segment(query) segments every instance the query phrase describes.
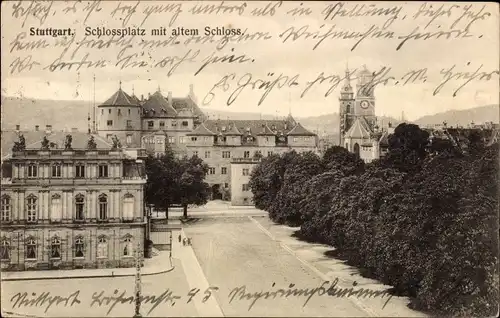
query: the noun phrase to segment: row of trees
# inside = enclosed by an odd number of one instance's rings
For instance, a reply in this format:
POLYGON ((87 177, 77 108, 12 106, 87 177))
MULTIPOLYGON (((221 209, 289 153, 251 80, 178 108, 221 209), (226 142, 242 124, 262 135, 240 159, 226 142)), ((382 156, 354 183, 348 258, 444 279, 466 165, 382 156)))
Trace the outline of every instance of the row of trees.
POLYGON ((427 132, 415 125, 401 124, 389 138, 389 151, 385 158, 365 165, 359 158, 340 147, 331 147, 322 158, 312 153, 298 154, 294 152, 264 158, 252 173, 250 184, 256 206, 269 212, 270 218, 277 223, 300 227, 299 235, 304 239, 333 245, 340 257, 347 259, 348 263, 362 269, 364 274, 393 286, 397 294, 410 296, 412 308, 446 315, 477 316, 488 316, 495 313, 498 307, 498 167, 499 143, 486 147, 477 133, 468 135, 468 150, 465 154, 448 140, 440 139, 431 141, 427 132))
POLYGON ((204 180, 209 168, 198 156, 177 158, 171 149, 167 149, 164 155, 159 157, 149 156, 146 160, 146 172, 148 179, 145 189, 145 201, 149 204, 154 204, 157 209, 165 210, 168 219, 168 208, 173 205, 182 205, 184 213, 184 218, 187 218, 187 207, 192 204, 197 205, 203 205, 207 202, 210 192, 209 186, 204 180))

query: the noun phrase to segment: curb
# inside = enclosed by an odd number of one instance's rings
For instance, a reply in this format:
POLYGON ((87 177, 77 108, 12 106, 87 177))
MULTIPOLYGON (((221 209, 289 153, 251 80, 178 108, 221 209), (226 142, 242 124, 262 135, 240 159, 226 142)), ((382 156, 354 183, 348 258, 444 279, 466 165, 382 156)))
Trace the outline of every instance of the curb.
MULTIPOLYGON (((47 280, 51 280, 74 279, 98 278, 109 277, 132 277, 136 275, 135 273, 133 274, 118 274, 108 275, 110 274, 102 275, 85 275, 61 277, 37 277, 15 278, 2 278, 1 280, 2 282, 7 281, 24 281, 47 280)), ((141 276, 149 276, 161 274, 169 272, 176 268, 172 265, 169 269, 156 272, 145 273, 141 273, 141 276)))
MULTIPOLYGON (((300 258, 295 251, 293 251, 290 247, 278 240, 266 229, 256 220, 249 216, 249 219, 263 232, 274 241, 278 243, 283 249, 293 256, 304 265, 325 281, 329 281, 332 279, 320 271, 313 265, 306 261, 300 258)), ((365 305, 356 298, 347 297, 354 305, 366 313, 369 317, 379 317, 379 315, 370 308, 365 305)), ((343 279, 339 279, 339 282, 349 285, 350 284, 343 279)))

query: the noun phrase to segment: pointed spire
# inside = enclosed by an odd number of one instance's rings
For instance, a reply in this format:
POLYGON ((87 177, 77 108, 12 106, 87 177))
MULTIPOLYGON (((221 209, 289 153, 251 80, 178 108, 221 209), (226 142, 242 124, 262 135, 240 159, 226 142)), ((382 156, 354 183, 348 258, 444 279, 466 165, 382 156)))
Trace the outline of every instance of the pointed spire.
POLYGON ((134 94, 131 94, 135 96, 135 92, 134 85, 132 85, 132 93, 134 94))
POLYGON ((122 82, 120 78, 119 84, 119 88, 121 91, 122 82))
POLYGON ((161 92, 161 89, 159 84, 158 87, 157 91, 160 92, 161 92))

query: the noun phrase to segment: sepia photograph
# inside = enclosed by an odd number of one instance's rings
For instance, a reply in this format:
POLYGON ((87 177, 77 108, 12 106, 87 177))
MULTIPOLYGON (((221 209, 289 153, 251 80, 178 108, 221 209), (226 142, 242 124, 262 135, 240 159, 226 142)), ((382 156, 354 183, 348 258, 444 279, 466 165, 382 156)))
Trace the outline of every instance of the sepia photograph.
POLYGON ((18 0, 1 2, 1 120, 0 291, 2 317, 495 317, 499 316, 500 36, 499 4, 494 2, 352 1, 270 1, 18 0))

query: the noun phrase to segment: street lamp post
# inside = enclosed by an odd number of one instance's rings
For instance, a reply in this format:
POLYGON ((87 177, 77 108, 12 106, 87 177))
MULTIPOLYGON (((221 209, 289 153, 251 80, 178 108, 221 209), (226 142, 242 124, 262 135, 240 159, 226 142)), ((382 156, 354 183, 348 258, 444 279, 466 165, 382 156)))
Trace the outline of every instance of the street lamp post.
POLYGON ((136 266, 135 287, 135 313, 133 317, 136 318, 142 318, 142 315, 140 314, 141 298, 141 267, 140 246, 140 242, 138 242, 136 251, 135 256, 136 266))

